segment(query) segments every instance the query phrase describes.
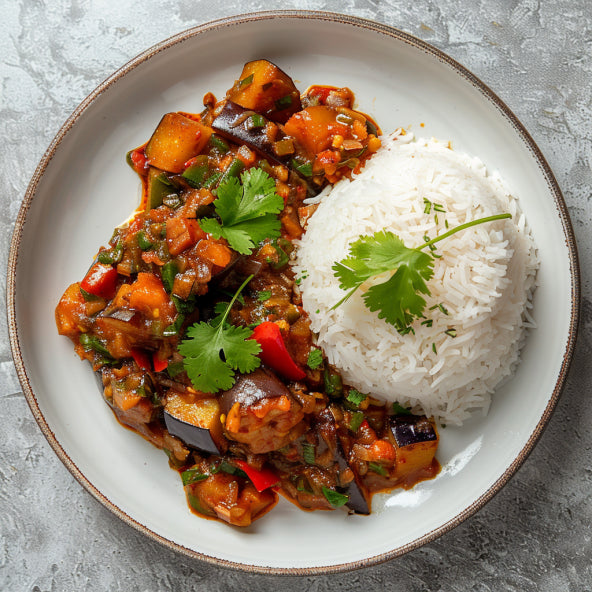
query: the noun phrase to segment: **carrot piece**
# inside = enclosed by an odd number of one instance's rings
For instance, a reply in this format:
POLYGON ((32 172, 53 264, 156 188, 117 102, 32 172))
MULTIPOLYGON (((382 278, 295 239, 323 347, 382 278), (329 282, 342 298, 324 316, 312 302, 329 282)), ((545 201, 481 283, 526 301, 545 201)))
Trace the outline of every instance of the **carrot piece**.
POLYGON ((130 308, 143 312, 147 316, 157 318, 160 314, 160 309, 164 309, 168 310, 172 304, 165 290, 161 280, 153 274, 140 272, 136 281, 130 286, 129 301, 130 308))
POLYGON ((209 262, 220 267, 226 267, 230 262, 232 258, 231 250, 224 244, 211 240, 201 240, 196 247, 197 255, 209 262))
POLYGON ((171 218, 166 221, 166 237, 169 253, 173 256, 177 255, 188 248, 192 247, 200 238, 205 238, 206 234, 201 229, 196 220, 175 217, 171 218))

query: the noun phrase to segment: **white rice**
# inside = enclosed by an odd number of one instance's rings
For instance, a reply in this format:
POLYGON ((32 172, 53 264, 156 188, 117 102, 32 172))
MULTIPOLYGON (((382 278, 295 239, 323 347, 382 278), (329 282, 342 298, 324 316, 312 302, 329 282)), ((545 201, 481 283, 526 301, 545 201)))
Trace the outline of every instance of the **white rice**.
POLYGON ((533 325, 529 312, 538 264, 534 244, 517 200, 506 191, 498 175, 488 174, 481 160, 451 151, 446 143, 393 134, 383 140, 383 146, 353 181, 344 180, 322 195, 298 248, 293 270, 300 276, 303 307, 309 315, 319 345, 347 383, 363 392, 419 410, 445 424, 459 425, 478 407, 486 413, 493 390, 515 369, 526 328, 533 325), (414 332, 403 336, 365 307, 361 297, 364 287, 334 311, 330 308, 344 296, 331 267, 349 254, 349 245, 363 235, 387 228, 401 238, 408 247, 422 245, 424 234, 432 238, 446 231, 445 219, 451 229, 470 220, 506 212, 512 213, 512 219, 479 225, 460 232, 438 243, 433 278, 427 283, 432 295, 427 297, 426 315, 434 321, 431 327, 414 322, 414 332), (444 207, 445 213, 425 214, 424 198, 444 207), (442 303, 449 314, 428 308, 442 303), (455 339, 444 332, 453 327, 457 331, 455 339))

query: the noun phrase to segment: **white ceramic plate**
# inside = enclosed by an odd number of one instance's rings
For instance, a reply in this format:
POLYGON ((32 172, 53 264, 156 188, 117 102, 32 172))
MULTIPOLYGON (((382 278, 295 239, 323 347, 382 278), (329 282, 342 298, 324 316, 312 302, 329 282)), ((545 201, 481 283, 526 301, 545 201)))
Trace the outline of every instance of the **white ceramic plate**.
POLYGON ((186 554, 223 565, 269 573, 316 573, 354 568, 389 559, 436 538, 476 511, 505 484, 532 449, 558 399, 574 347, 579 301, 579 277, 575 244, 566 208, 551 171, 529 135, 505 105, 475 77, 438 50, 402 32, 368 21, 328 13, 285 12, 257 14, 219 21, 185 32, 152 48, 115 73, 81 104, 49 147, 32 180, 17 221, 10 256, 8 286, 8 308, 11 340, 16 366, 31 409, 52 447, 81 484, 118 516, 151 537, 186 554), (66 286, 82 277, 98 247, 107 242, 113 230, 138 204, 138 179, 125 163, 125 151, 145 142, 165 111, 200 111, 203 94, 210 90, 220 97, 239 74, 245 61, 265 56, 289 73, 302 91, 312 82, 353 88, 360 108, 375 117, 385 132, 408 124, 419 133, 453 141, 455 149, 479 156, 492 169, 499 169, 513 193, 518 195, 540 250, 541 265, 534 314, 539 328, 529 336, 517 375, 495 394, 489 416, 475 418, 460 429, 444 429, 439 457, 444 468, 438 478, 413 489, 375 497, 372 516, 347 516, 343 511, 306 513, 283 501, 266 517, 244 531, 190 515, 178 475, 168 467, 166 456, 129 430, 122 429, 100 395, 88 364, 79 362, 68 339, 57 336, 53 310, 66 286))

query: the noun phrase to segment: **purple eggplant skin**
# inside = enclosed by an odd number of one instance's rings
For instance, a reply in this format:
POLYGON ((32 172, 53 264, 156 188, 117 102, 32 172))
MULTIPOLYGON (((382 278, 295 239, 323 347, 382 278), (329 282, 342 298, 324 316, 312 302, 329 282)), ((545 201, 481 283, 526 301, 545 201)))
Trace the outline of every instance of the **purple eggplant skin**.
MULTIPOLYGON (((354 512, 360 514, 369 515, 371 512, 369 502, 363 490, 354 477, 354 479, 348 485, 345 492, 348 496, 348 501, 345 505, 354 512)), ((350 467, 346 459, 345 454, 339 439, 337 442, 337 447, 334 454, 340 470, 343 470, 350 467)))
POLYGON ((333 450, 333 456, 340 470, 350 469, 354 473, 354 478, 343 491, 348 497, 348 501, 345 505, 355 513, 367 515, 371 513, 369 500, 365 492, 365 488, 358 483, 356 474, 348 463, 346 454, 340 438, 337 432, 337 427, 333 415, 329 409, 325 409, 319 414, 317 426, 325 425, 320 430, 320 441, 333 450))
POLYGON ((283 383, 270 371, 263 367, 260 367, 253 372, 247 375, 240 376, 232 388, 221 395, 219 399, 220 403, 221 412, 227 414, 236 402, 240 403, 241 406, 248 407, 268 398, 274 398, 282 396, 286 396, 293 401, 292 395, 283 383))
MULTIPOLYGON (((221 135, 238 144, 245 144, 256 151, 275 164, 289 166, 293 155, 289 155, 281 156, 277 155, 274 149, 274 144, 269 138, 266 131, 266 126, 250 129, 249 130, 248 123, 250 115, 256 113, 251 110, 246 109, 230 101, 226 101, 222 109, 212 122, 212 128, 221 135)), ((276 140, 284 139, 285 135, 279 129, 276 140)))
POLYGON ((400 414, 390 417, 390 428, 398 446, 402 447, 425 442, 437 440, 438 436, 433 425, 427 417, 408 414, 400 414))
POLYGON ((188 446, 207 453, 218 455, 224 453, 217 445, 213 438, 208 428, 202 428, 181 420, 172 416, 165 409, 163 415, 166 428, 170 434, 177 437, 181 440, 188 446))

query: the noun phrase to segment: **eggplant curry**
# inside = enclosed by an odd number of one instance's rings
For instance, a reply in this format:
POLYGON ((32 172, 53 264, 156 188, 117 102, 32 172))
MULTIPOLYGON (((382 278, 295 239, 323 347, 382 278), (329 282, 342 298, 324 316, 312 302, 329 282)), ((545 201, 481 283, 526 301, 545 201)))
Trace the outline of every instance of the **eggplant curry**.
POLYGON ((199 515, 218 519, 237 526, 246 526, 275 506, 279 494, 306 510, 329 510, 342 506, 361 514, 369 514, 372 493, 409 486, 436 475, 438 435, 434 421, 375 399, 345 384, 316 345, 289 260, 315 208, 303 201, 359 169, 380 146, 379 131, 371 119, 353 108, 354 96, 349 89, 315 85, 301 95, 288 75, 265 59, 247 63, 238 79, 220 102, 210 93, 205 95, 201 114, 178 112, 165 114, 147 144, 129 152, 126 160, 143 181, 143 201, 130 220, 115 230, 107 246, 101 248, 83 280, 68 287, 56 308, 57 331, 72 340, 79 356, 92 364, 105 399, 119 421, 167 453, 171 466, 179 471, 191 510, 199 515))

